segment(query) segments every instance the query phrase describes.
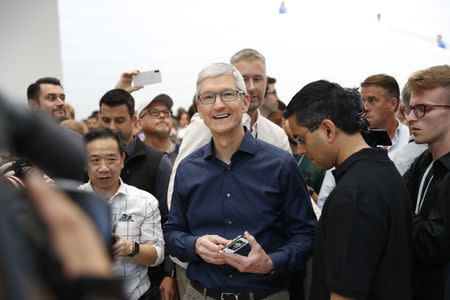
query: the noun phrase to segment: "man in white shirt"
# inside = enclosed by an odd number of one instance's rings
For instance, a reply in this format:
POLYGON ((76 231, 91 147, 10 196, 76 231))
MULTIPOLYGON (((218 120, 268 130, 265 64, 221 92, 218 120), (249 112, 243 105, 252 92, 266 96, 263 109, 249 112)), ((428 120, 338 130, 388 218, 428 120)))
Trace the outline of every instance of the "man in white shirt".
POLYGON ((148 266, 156 266, 164 260, 164 243, 160 220, 160 213, 158 209, 158 201, 149 193, 126 184, 120 179, 120 173, 124 165, 125 155, 124 151, 125 145, 122 135, 107 128, 97 128, 85 135, 85 140, 87 145, 89 182, 80 186, 80 190, 95 192, 105 196, 111 208, 114 245, 113 243, 114 270, 117 275, 122 277, 124 281, 124 293, 127 299, 144 299, 150 287, 150 283, 147 273, 148 266))
MULTIPOLYGON (((369 124, 369 129, 385 129, 393 145, 386 147, 389 156, 392 160, 392 155, 402 146, 408 144, 409 138, 409 128, 394 117, 400 103, 400 91, 399 86, 394 77, 384 74, 377 74, 367 77, 361 84, 361 96, 364 107, 365 117, 369 124)), ((318 206, 322 208, 325 201, 329 194, 334 188, 336 184, 330 169, 325 174, 318 200, 318 206)))

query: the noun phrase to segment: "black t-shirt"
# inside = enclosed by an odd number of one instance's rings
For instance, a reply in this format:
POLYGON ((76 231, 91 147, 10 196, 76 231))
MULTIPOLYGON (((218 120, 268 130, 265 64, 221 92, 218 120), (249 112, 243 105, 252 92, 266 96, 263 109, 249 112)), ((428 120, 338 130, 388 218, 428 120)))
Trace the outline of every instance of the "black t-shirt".
POLYGON ((333 292, 349 298, 383 300, 396 299, 411 300, 411 252, 410 248, 411 208, 406 188, 400 175, 388 157, 386 150, 378 148, 366 148, 352 155, 333 171, 337 184, 325 203, 316 230, 313 261, 311 300, 330 299, 330 293, 333 292))
MULTIPOLYGON (((414 267, 414 299, 438 300, 450 298, 450 152, 434 161, 433 166, 430 172, 433 178, 430 182, 426 194, 422 193, 423 203, 419 213, 413 217, 413 245, 415 262, 414 267)), ((417 197, 421 181, 425 171, 432 161, 432 156, 428 149, 415 160, 410 169, 404 176, 411 198, 412 207, 415 208, 417 203, 417 197)), ((425 182, 423 191, 427 185, 425 182)))

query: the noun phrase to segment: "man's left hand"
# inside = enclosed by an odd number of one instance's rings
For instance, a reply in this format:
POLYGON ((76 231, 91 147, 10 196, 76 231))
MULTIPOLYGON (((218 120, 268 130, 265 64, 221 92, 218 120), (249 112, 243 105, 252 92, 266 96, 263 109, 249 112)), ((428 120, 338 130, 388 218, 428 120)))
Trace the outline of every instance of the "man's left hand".
POLYGON ((270 273, 273 269, 273 262, 253 236, 246 231, 243 236, 248 240, 251 250, 248 256, 244 256, 237 254, 233 253, 229 253, 222 251, 220 252, 224 259, 226 263, 230 265, 235 268, 241 272, 253 273, 260 274, 266 274, 270 273))

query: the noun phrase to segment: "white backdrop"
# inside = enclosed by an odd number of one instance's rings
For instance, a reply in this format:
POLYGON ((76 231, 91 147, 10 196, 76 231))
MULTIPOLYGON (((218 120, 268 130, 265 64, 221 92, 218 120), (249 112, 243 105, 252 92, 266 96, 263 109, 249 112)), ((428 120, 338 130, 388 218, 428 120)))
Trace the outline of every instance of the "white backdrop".
POLYGON ((268 75, 277 78, 277 87, 281 100, 287 103, 302 86, 313 80, 324 79, 335 81, 345 86, 357 86, 368 75, 382 72, 395 76, 402 86, 409 75, 416 70, 438 64, 450 63, 450 51, 437 48, 435 40, 438 33, 450 42, 450 2, 431 0, 426 2, 417 0, 379 1, 355 0, 285 1, 289 13, 281 15, 277 11, 281 0, 129 0, 79 1, 59 0, 60 28, 64 85, 68 102, 75 106, 78 119, 85 118, 98 107, 98 101, 105 92, 113 87, 121 72, 137 68, 143 70, 161 69, 162 83, 148 86, 134 94, 138 106, 162 92, 169 94, 175 100, 175 107, 182 106, 186 108, 190 105, 195 89, 196 76, 203 67, 212 62, 229 61, 230 56, 244 47, 256 48, 266 56, 268 75), (377 22, 377 13, 381 13, 381 22, 377 22))

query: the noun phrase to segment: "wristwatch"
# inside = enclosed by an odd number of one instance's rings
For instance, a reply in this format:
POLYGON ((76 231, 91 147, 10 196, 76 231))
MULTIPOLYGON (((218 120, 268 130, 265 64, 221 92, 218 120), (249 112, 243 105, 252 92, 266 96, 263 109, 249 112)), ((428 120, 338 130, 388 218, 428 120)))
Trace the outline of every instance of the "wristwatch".
POLYGON ((133 242, 133 248, 132 252, 128 255, 128 257, 132 257, 138 254, 140 249, 140 247, 139 243, 135 242, 133 242))

